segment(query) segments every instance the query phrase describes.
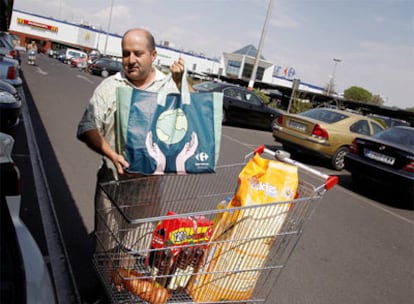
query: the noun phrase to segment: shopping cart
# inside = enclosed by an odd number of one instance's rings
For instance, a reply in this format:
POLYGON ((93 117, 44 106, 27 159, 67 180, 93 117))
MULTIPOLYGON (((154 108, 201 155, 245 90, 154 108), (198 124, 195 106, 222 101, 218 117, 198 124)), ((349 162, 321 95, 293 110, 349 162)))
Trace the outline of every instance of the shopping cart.
POLYGON ((217 167, 214 174, 148 176, 148 177, 102 183, 101 187, 111 202, 108 207, 96 210, 99 223, 96 233, 97 251, 94 255, 94 264, 112 303, 178 303, 264 303, 303 232, 304 226, 324 193, 337 184, 337 177, 326 175, 293 160, 285 152, 279 151, 274 152, 262 146, 252 152, 271 156, 299 167, 298 197, 290 201, 233 208, 219 208, 224 205, 218 203, 235 194, 239 174, 246 164, 242 163, 217 167), (239 223, 243 232, 213 239, 214 226, 222 216, 244 212, 246 221, 239 223), (304 173, 312 175, 314 182, 304 181, 304 173), (236 291, 226 295, 226 289, 234 289, 236 284, 236 291))

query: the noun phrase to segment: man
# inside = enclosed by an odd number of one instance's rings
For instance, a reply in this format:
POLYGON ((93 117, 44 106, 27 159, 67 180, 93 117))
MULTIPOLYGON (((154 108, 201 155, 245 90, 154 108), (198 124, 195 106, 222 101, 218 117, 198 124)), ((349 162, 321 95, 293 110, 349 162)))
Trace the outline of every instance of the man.
MULTIPOLYGON (((109 77, 102 81, 95 90, 78 127, 77 137, 93 150, 103 156, 102 165, 98 172, 95 196, 95 233, 97 237, 96 252, 108 251, 118 247, 131 249, 131 245, 127 243, 126 230, 132 230, 119 215, 115 215, 110 201, 100 187, 100 183, 111 181, 115 179, 125 179, 130 177, 123 169, 129 167, 128 161, 115 149, 115 131, 116 91, 117 87, 130 87, 153 92, 158 92, 162 89, 164 93, 180 93, 181 83, 184 71, 184 61, 180 58, 169 67, 173 77, 166 82, 167 77, 153 66, 157 56, 154 39, 151 33, 143 29, 129 29, 122 38, 122 57, 123 71, 109 77), (122 231, 114 239, 108 240, 107 229, 122 231)), ((148 201, 138 208, 131 208, 127 210, 136 210, 126 216, 143 218, 155 213, 159 205, 158 188, 159 180, 148 178, 148 182, 142 182, 139 190, 135 185, 125 192, 138 193, 141 201, 148 201)), ((142 225, 139 230, 143 233, 148 234, 142 225)))
POLYGON ((96 89, 85 112, 83 117, 78 126, 78 138, 89 146, 94 151, 104 156, 104 165, 108 168, 114 170, 114 174, 125 175, 124 168, 130 166, 125 159, 115 150, 115 130, 114 113, 116 109, 116 88, 121 87, 128 86, 153 92, 159 91, 162 86, 169 93, 178 93, 181 87, 182 76, 184 71, 184 63, 181 58, 177 61, 173 63, 170 69, 174 83, 168 83, 166 89, 163 80, 166 76, 161 72, 153 67, 153 63, 156 59, 157 55, 154 39, 151 33, 143 29, 130 29, 124 35, 122 41, 122 56, 123 72, 118 73, 104 80, 96 89))

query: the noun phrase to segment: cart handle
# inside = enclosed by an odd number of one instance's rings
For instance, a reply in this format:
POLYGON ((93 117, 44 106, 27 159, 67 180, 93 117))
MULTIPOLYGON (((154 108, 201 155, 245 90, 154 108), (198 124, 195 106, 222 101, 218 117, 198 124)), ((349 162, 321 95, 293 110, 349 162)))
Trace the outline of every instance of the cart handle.
POLYGON ((294 160, 290 158, 290 153, 280 150, 273 151, 269 149, 262 145, 257 148, 251 153, 246 156, 246 158, 251 156, 251 155, 256 153, 260 154, 265 153, 269 154, 276 158, 277 160, 285 162, 289 164, 294 165, 300 168, 325 180, 324 187, 326 190, 330 190, 333 187, 338 183, 338 176, 331 176, 323 173, 304 164, 294 160))

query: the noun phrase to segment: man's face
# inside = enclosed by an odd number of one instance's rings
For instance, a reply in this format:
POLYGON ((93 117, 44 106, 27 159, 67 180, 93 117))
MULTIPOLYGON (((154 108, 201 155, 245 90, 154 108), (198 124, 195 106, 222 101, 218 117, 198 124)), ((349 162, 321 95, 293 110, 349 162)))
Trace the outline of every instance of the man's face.
POLYGON ((156 50, 149 50, 147 40, 144 34, 137 32, 132 32, 127 34, 124 38, 122 42, 122 46, 123 54, 122 61, 124 72, 128 79, 132 81, 145 81, 149 74, 152 70, 152 64, 156 57, 156 50))

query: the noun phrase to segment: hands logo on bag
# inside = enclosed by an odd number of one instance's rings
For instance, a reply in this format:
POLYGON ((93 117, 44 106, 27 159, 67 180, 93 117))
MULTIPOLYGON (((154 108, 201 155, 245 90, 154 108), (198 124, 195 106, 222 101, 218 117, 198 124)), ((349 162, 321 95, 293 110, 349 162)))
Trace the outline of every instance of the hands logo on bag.
MULTIPOLYGON (((146 138, 146 147, 149 154, 153 159, 156 163, 156 168, 153 174, 163 174, 165 170, 166 164, 166 158, 159 147, 158 144, 153 142, 152 136, 152 132, 149 131, 146 138)), ((181 151, 176 158, 176 168, 177 172, 185 172, 185 163, 190 157, 194 155, 198 145, 198 138, 196 133, 192 131, 191 137, 191 141, 186 143, 181 151)))

